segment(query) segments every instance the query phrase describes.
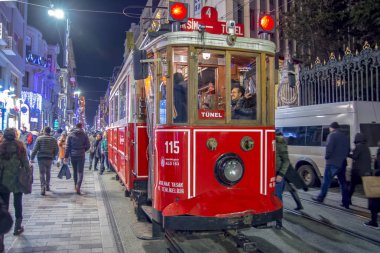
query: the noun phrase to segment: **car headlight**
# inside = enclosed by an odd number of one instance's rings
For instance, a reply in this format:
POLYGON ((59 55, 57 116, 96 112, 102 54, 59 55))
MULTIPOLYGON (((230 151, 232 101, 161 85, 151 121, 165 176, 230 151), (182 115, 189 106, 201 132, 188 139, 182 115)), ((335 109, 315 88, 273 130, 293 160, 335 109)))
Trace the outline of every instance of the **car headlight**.
POLYGON ((242 179, 244 172, 244 165, 242 159, 237 155, 232 153, 229 153, 222 155, 217 161, 215 165, 215 175, 218 181, 222 184, 226 186, 232 186, 236 184, 242 179))

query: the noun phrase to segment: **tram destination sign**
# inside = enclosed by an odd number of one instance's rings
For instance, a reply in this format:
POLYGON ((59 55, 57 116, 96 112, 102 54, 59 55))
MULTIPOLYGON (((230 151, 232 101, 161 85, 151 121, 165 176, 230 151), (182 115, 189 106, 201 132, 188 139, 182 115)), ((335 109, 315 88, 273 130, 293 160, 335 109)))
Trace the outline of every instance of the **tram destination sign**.
MULTIPOLYGON (((198 31, 200 25, 205 27, 204 31, 209 33, 216 34, 221 34, 228 35, 227 30, 227 21, 218 21, 218 14, 217 10, 213 7, 207 6, 203 6, 201 13, 201 19, 192 18, 188 18, 187 23, 181 25, 181 31, 198 31)), ((244 37, 244 25, 235 23, 235 32, 236 36, 240 37, 244 37)))

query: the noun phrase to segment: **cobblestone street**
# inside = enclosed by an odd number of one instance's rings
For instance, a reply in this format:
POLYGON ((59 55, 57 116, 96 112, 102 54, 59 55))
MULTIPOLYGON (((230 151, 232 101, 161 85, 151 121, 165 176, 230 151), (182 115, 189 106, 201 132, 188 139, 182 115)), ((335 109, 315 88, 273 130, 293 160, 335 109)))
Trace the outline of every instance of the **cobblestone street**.
MULTIPOLYGON (((52 170, 51 191, 46 193, 46 196, 40 196, 39 175, 37 164, 35 162, 33 191, 32 194, 24 195, 23 204, 23 212, 24 216, 23 225, 26 231, 19 236, 13 236, 13 231, 5 235, 5 242, 6 252, 11 253, 43 252, 70 253, 78 252, 83 253, 98 253, 105 252, 110 253, 117 252, 109 222, 108 220, 97 173, 88 170, 88 165, 85 166, 84 182, 82 186, 82 195, 75 194, 73 179, 68 180, 64 179, 57 179, 59 168, 54 164, 52 170)), ((10 209, 13 215, 13 200, 11 200, 10 209)))

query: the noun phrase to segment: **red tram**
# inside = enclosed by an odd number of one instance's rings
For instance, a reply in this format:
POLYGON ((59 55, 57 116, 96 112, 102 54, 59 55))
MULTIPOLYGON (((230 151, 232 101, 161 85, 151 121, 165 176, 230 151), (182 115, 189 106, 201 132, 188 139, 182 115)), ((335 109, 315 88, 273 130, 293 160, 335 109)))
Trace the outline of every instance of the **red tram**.
POLYGON ((125 186, 126 192, 136 204, 136 210, 139 215, 144 211, 151 214, 153 223, 169 230, 214 230, 233 229, 263 225, 282 217, 282 204, 275 194, 275 141, 274 118, 274 60, 275 46, 271 41, 240 37, 231 39, 230 35, 213 34, 202 31, 181 31, 166 33, 153 38, 147 37, 139 50, 130 53, 110 93, 110 125, 108 130, 110 162, 125 186))

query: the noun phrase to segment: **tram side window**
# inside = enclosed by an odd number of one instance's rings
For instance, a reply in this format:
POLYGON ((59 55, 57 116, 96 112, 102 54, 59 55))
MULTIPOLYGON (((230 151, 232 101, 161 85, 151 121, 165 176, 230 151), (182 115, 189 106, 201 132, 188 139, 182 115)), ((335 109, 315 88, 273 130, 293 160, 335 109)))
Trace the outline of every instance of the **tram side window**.
POLYGON ((165 49, 164 49, 159 52, 159 57, 161 58, 161 62, 158 66, 159 82, 158 90, 159 108, 159 116, 158 121, 159 119, 159 124, 166 124, 167 112, 167 85, 168 67, 166 59, 167 59, 167 54, 165 49))
POLYGON ((119 103, 119 92, 117 92, 114 97, 114 104, 113 113, 114 111, 113 116, 114 122, 116 122, 120 119, 118 119, 119 103))
POLYGON ((173 110, 172 114, 174 123, 187 123, 188 100, 187 102, 188 92, 188 48, 174 48, 173 53, 173 65, 174 73, 172 77, 173 81, 173 110))
POLYGON ((245 120, 256 120, 257 108, 256 109, 257 101, 257 83, 258 77, 256 67, 257 58, 253 57, 238 55, 232 55, 231 60, 231 109, 232 119, 245 120))
POLYGON ((114 122, 113 117, 113 103, 114 99, 113 98, 110 100, 110 104, 109 107, 110 107, 109 112, 109 119, 110 123, 113 123, 114 122))
POLYGON ((122 83, 119 89, 120 97, 120 102, 119 115, 119 119, 124 119, 126 116, 126 83, 122 83))

